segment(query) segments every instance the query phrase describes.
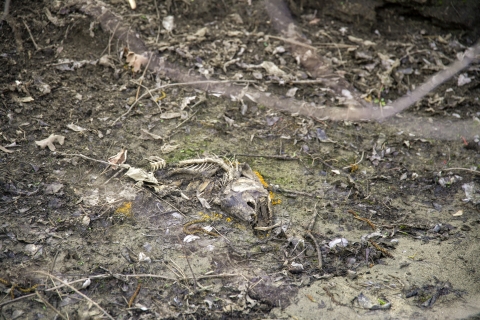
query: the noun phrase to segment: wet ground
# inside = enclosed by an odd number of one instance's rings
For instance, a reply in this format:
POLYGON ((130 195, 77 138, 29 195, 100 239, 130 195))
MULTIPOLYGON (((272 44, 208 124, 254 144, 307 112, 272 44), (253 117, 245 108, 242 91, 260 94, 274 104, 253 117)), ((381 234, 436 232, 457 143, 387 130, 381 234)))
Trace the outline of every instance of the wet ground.
MULTIPOLYGON (((197 2, 175 1, 139 3, 134 12, 125 1, 107 1, 107 8, 122 18, 148 47, 180 70, 178 79, 161 70, 143 72, 150 62, 109 32, 101 31, 98 18, 82 9, 81 5, 68 6, 56 2, 34 5, 26 1, 15 1, 0 28, 0 135, 0 264, 1 314, 5 319, 176 318, 312 319, 383 318, 450 319, 474 317, 480 315, 480 264, 479 85, 478 64, 469 67, 405 112, 387 121, 332 121, 274 109, 238 93, 245 87, 267 93, 274 99, 292 99, 328 106, 336 103, 291 52, 288 43, 274 30, 262 2, 234 1, 197 2), (225 169, 204 165, 180 166, 181 161, 209 158, 235 168, 247 163, 268 191, 274 216, 262 224, 243 221, 218 200, 225 188, 225 169), (218 86, 206 92, 183 81, 186 75, 238 90, 236 95, 225 96, 218 86), (142 178, 127 176, 125 165, 142 170, 142 178), (140 183, 147 176, 157 180, 140 183)), ((334 10, 324 13, 293 7, 295 23, 323 58, 355 88, 365 101, 384 107, 454 61, 473 42, 471 31, 457 27, 443 28, 427 19, 386 6, 348 18, 334 10)))

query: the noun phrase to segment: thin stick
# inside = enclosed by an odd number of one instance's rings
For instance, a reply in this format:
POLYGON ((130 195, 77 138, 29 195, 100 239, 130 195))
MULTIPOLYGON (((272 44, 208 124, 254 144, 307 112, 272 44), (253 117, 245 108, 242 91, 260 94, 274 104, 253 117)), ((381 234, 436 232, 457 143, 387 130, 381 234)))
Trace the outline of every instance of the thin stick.
POLYGON ((118 176, 124 169, 125 168, 120 168, 120 170, 119 170, 111 177, 106 181, 102 184, 104 185, 108 184, 111 180, 118 176))
POLYGON ((175 262, 174 260, 170 259, 169 259, 173 266, 182 276, 184 280, 187 280, 187 278, 185 274, 181 269, 175 262))
POLYGON ((248 157, 269 158, 271 159, 286 160, 300 160, 300 158, 296 157, 285 156, 277 155, 271 155, 253 154, 231 154, 227 156, 231 156, 248 157))
POLYGON ((343 168, 344 170, 347 169, 351 168, 361 163, 363 159, 364 155, 364 153, 362 150, 362 155, 359 161, 351 165, 347 166, 343 168))
POLYGON ((222 237, 228 242, 231 243, 231 242, 226 236, 219 232, 216 228, 212 226, 213 229, 222 237))
POLYGON ((156 11, 158 22, 160 22, 160 13, 158 7, 157 2, 158 1, 154 0, 154 3, 156 11))
POLYGON ((128 303, 128 307, 129 309, 132 305, 134 301, 138 295, 140 291, 141 287, 141 286, 140 282, 137 286, 137 287, 131 298, 129 299, 128 303))
POLYGON ((464 168, 449 168, 441 170, 444 171, 454 171, 452 170, 465 171, 470 172, 475 174, 479 174, 480 176, 480 171, 464 168))
POLYGON ((58 310, 45 299, 40 293, 41 292, 36 291, 35 293, 38 298, 47 306, 49 307, 63 319, 66 320, 68 320, 68 318, 66 317, 58 310))
POLYGON ((279 222, 274 225, 269 226, 265 227, 254 227, 254 230, 267 231, 275 228, 281 226, 281 222, 279 222))
POLYGON ((37 51, 41 50, 40 49, 40 48, 36 43, 30 30, 30 29, 25 21, 26 20, 22 20, 27 30, 34 45, 37 51))
MULTIPOLYGON (((150 90, 151 92, 163 89, 168 87, 183 86, 187 86, 199 84, 207 84, 211 83, 215 84, 224 83, 256 83, 259 81, 253 80, 205 80, 203 81, 196 81, 180 83, 173 83, 164 85, 150 90)), ((136 104, 149 93, 147 92, 143 94, 131 105, 127 111, 115 120, 114 119, 113 123, 110 125, 113 126, 123 117, 127 116, 131 111, 136 104)))
POLYGON ((178 240, 181 242, 185 257, 190 270, 191 271, 194 282, 194 290, 196 293, 197 289, 197 280, 196 280, 194 272, 192 268, 188 257, 187 254, 186 248, 184 243, 177 235, 178 240))
POLYGON ((314 207, 314 215, 312 218, 312 219, 307 227, 306 235, 309 236, 314 243, 317 253, 318 264, 319 270, 322 270, 323 264, 321 252, 320 248, 317 241, 316 240, 312 234, 311 231, 312 230, 315 223, 316 218, 318 215, 317 206, 318 202, 317 202, 314 207))
POLYGON ((34 271, 34 273, 38 273, 51 277, 60 282, 66 286, 67 286, 81 296, 94 305, 100 310, 110 319, 114 320, 114 318, 103 309, 100 305, 84 294, 78 290, 68 283, 64 281, 59 278, 48 273, 43 271, 34 271))
POLYGON ((306 234, 311 238, 315 245, 315 246, 317 253, 318 266, 319 270, 322 270, 323 265, 321 251, 319 246, 318 243, 314 237, 309 230, 306 234))
POLYGON ((314 47, 309 45, 292 39, 280 37, 269 35, 267 36, 270 38, 271 38, 279 40, 292 44, 304 47, 310 49, 314 50, 314 51, 318 50, 314 47))
POLYGON ((113 31, 111 36, 109 38, 108 45, 107 43, 107 48, 102 51, 101 55, 102 57, 104 53, 107 49, 108 51, 108 55, 112 54, 111 53, 111 41, 113 38, 118 27, 120 23, 121 22, 118 22, 115 27, 113 31))
POLYGON ((136 94, 136 100, 138 100, 138 98, 140 91, 141 86, 146 73, 146 71, 147 71, 153 56, 153 54, 150 54, 150 56, 146 66, 144 70, 142 75, 139 80, 139 83, 136 94))
MULTIPOLYGON (((77 156, 82 158, 88 160, 105 164, 110 166, 111 164, 111 163, 101 160, 96 160, 98 159, 91 158, 82 154, 72 154, 60 152, 57 152, 61 155, 66 156, 77 156)), ((129 169, 130 167, 129 165, 125 164, 116 165, 116 166, 122 169, 129 169)))
POLYGON ((136 84, 144 88, 150 95, 150 96, 160 110, 161 113, 161 108, 160 106, 154 97, 149 88, 138 82, 134 80, 129 80, 132 82, 135 84, 136 84))

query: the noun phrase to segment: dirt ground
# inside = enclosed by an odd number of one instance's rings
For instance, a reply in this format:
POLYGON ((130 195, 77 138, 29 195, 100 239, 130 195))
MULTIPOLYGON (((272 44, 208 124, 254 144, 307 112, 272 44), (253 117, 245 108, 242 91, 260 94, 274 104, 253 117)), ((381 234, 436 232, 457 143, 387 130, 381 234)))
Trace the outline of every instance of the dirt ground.
MULTIPOLYGON (((97 19, 75 3, 13 1, 7 19, 0 26, 0 271, 0 313, 3 319, 354 319, 480 319, 480 102, 479 64, 470 66, 406 111, 386 121, 329 121, 293 112, 282 112, 251 100, 248 95, 226 95, 216 89, 206 92, 159 70, 143 72, 148 64, 110 32, 104 32, 97 19), (219 163, 236 168, 246 163, 259 174, 270 198, 273 215, 265 225, 245 222, 217 200, 225 185, 226 169, 213 168, 219 163), (213 159, 211 163, 182 166, 182 160, 213 159), (126 176, 126 165, 140 170, 142 178, 126 176), (123 168, 108 166, 123 163, 116 155, 127 157, 123 168), (138 62, 126 63, 127 54, 138 62)), ((144 44, 184 74, 242 89, 248 87, 278 98, 329 106, 335 102, 292 53, 288 43, 275 31, 262 1, 139 1, 134 12, 126 1, 110 0, 104 6, 123 20, 144 44)), ((291 4, 294 20, 311 46, 369 102, 384 107, 457 59, 475 40, 475 31, 390 4, 359 11, 332 9, 323 12, 291 4)))

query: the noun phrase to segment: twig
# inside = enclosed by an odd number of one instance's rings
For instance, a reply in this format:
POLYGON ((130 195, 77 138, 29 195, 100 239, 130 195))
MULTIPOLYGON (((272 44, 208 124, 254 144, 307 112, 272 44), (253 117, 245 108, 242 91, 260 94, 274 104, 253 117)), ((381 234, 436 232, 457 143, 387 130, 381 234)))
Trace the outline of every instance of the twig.
POLYGON ((118 27, 120 23, 117 23, 113 31, 111 36, 109 38, 108 45, 107 43, 107 48, 102 51, 101 56, 103 56, 103 55, 106 49, 107 51, 108 49, 108 55, 112 54, 111 53, 111 41, 113 38, 118 27))
POLYGON ((30 29, 25 21, 26 20, 22 20, 27 30, 34 45, 37 51, 39 51, 41 49, 36 43, 30 30, 30 29))
POLYGON ((104 185, 108 184, 111 180, 118 176, 124 169, 125 168, 119 168, 121 169, 117 171, 113 176, 108 179, 102 184, 104 185))
POLYGON ((347 169, 351 168, 356 166, 362 162, 364 156, 364 152, 362 150, 362 155, 359 161, 351 165, 347 166, 343 168, 344 170, 347 169))
MULTIPOLYGON (((135 84, 136 84, 144 88, 150 95, 150 96, 157 106, 159 109, 161 113, 161 108, 156 99, 154 99, 154 97, 149 88, 138 82, 134 80, 129 80, 132 82, 135 84)), ((160 100, 159 98, 158 100, 160 100)))
POLYGON ((449 168, 441 170, 444 171, 454 171, 452 170, 465 171, 470 172, 475 174, 479 174, 480 176, 480 171, 464 168, 449 168))
POLYGON ((309 45, 292 39, 280 37, 269 35, 267 36, 270 38, 271 38, 279 40, 292 44, 299 46, 301 46, 315 51, 318 49, 314 47, 309 45))
POLYGON ((150 56, 146 66, 144 70, 142 75, 139 80, 140 80, 139 83, 136 94, 136 100, 138 100, 138 97, 140 92, 140 88, 142 84, 143 80, 145 76, 146 72, 147 71, 153 56, 153 54, 150 54, 150 56))
POLYGON ((387 250, 383 248, 378 244, 371 239, 369 241, 376 249, 380 251, 386 256, 390 258, 395 259, 393 255, 387 250))
MULTIPOLYGON (((168 87, 183 86, 187 86, 201 84, 207 84, 214 83, 212 84, 227 83, 239 83, 237 82, 246 83, 256 83, 259 81, 253 80, 205 80, 201 81, 196 81, 180 83, 173 83, 164 85, 150 90, 151 92, 163 89, 168 87)), ((143 94, 131 105, 127 111, 115 120, 114 119, 113 123, 110 125, 113 126, 123 117, 127 116, 131 111, 136 104, 149 93, 148 92, 143 94)))
POLYGON ((330 40, 334 45, 337 49, 339 56, 341 64, 342 62, 343 64, 343 60, 339 46, 337 44, 333 43, 333 39, 331 37, 327 32, 321 31, 320 32, 321 34, 329 38, 330 40))
POLYGON ((135 299, 139 293, 141 288, 141 284, 139 282, 135 291, 131 297, 128 302, 128 307, 129 309, 132 305, 135 299))
POLYGON ((254 227, 254 230, 266 231, 271 230, 277 227, 281 226, 281 222, 279 222, 275 224, 270 226, 264 227, 254 227))
POLYGON ((158 22, 159 24, 160 20, 160 13, 158 7, 157 2, 158 1, 154 0, 154 3, 156 11, 158 22))
POLYGON ((322 270, 323 264, 321 252, 320 248, 318 243, 314 237, 311 232, 315 223, 316 218, 318 215, 317 206, 318 202, 317 202, 314 207, 314 214, 310 222, 307 227, 306 233, 307 237, 308 235, 314 243, 317 253, 318 264, 319 270, 322 270))
POLYGON ((288 189, 268 187, 267 190, 276 192, 281 193, 288 197, 289 195, 290 197, 303 196, 313 198, 317 198, 320 196, 313 194, 315 193, 310 193, 301 191, 289 190, 288 189))
POLYGON ((63 319, 66 320, 69 319, 66 317, 58 310, 45 299, 40 293, 41 292, 36 291, 36 295, 45 305, 49 307, 63 319))
MULTIPOLYGON (((185 123, 193 118, 198 112, 198 110, 193 113, 186 119, 179 124, 168 133, 165 136, 165 140, 169 139, 172 134, 185 123)), ((191 107, 192 109, 202 103, 206 101, 206 98, 203 96, 201 96, 200 100, 197 102, 191 107)))
POLYGON ((318 266, 319 270, 322 270, 323 266, 323 264, 321 252, 320 248, 317 241, 316 240, 310 231, 307 231, 306 235, 310 237, 314 243, 317 253, 318 266))
POLYGON ((212 226, 213 230, 214 230, 222 237, 228 242, 231 243, 231 242, 226 236, 219 232, 216 228, 212 226))
POLYGON ((192 275, 194 282, 194 290, 196 293, 197 289, 197 280, 196 280, 194 272, 192 268, 188 257, 187 254, 186 248, 184 243, 177 235, 177 237, 180 242, 182 246, 187 263, 192 274, 192 275))
POLYGON ((346 211, 350 213, 354 216, 354 218, 360 221, 366 222, 372 229, 372 230, 376 230, 376 227, 374 223, 367 218, 359 216, 356 212, 350 209, 346 211))
POLYGON ((233 155, 229 155, 227 156, 232 156, 251 157, 269 158, 273 159, 284 160, 288 161, 295 160, 300 160, 300 158, 296 157, 283 156, 279 155, 266 155, 242 154, 235 154, 233 155))
POLYGON ((186 282, 187 278, 185 274, 177 264, 171 259, 169 259, 175 269, 182 275, 184 281, 185 280, 186 282))
MULTIPOLYGON (((97 162, 108 165, 113 165, 110 163, 105 161, 92 158, 89 157, 82 154, 72 154, 60 152, 57 153, 64 156, 75 156, 88 160, 92 161, 97 162)), ((127 164, 121 164, 116 166, 122 169, 128 169, 131 167, 127 164)))
POLYGON ((319 202, 315 203, 313 211, 314 211, 314 215, 313 216, 307 227, 307 231, 310 232, 311 232, 315 223, 316 219, 317 215, 318 217, 318 212, 316 208, 317 208, 318 203, 319 202))
POLYGON ((34 271, 34 273, 39 273, 49 277, 51 277, 60 282, 74 291, 81 296, 94 305, 100 310, 110 319, 114 320, 114 318, 103 309, 100 305, 84 294, 78 290, 70 284, 64 281, 59 278, 48 273, 43 271, 34 271))

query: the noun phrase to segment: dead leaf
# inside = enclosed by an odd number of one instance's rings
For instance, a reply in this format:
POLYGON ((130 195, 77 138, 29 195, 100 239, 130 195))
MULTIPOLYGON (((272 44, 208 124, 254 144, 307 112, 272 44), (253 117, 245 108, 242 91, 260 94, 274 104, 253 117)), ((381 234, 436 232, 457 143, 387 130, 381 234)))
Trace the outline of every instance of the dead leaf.
POLYGON ((266 70, 269 75, 274 76, 283 77, 287 75, 287 74, 272 62, 268 61, 265 61, 261 63, 260 66, 266 70))
POLYGON ((54 183, 47 185, 45 189, 45 194, 55 194, 59 192, 64 186, 64 185, 60 183, 54 182, 54 183))
POLYGON ((211 207, 207 200, 205 198, 201 197, 201 195, 197 193, 197 198, 201 204, 203 208, 210 209, 211 207))
POLYGON ((133 67, 133 72, 138 72, 142 66, 146 65, 148 61, 148 58, 142 55, 137 54, 129 50, 126 56, 126 62, 130 65, 128 66, 133 67))
POLYGON ((294 87, 292 88, 291 88, 287 91, 286 96, 291 98, 295 97, 296 91, 297 93, 298 88, 294 87))
POLYGON ((173 151, 179 147, 179 145, 173 144, 175 145, 165 144, 161 147, 161 152, 165 154, 169 153, 173 151))
POLYGON ((166 112, 162 114, 161 114, 160 118, 163 119, 170 119, 177 118, 181 117, 181 113, 179 112, 166 112))
POLYGON ((108 162, 109 162, 112 168, 112 169, 116 170, 118 166, 119 165, 124 164, 127 158, 127 149, 123 148, 122 149, 122 150, 114 156, 108 158, 108 162))
POLYGON ((157 180, 154 176, 152 172, 148 172, 148 173, 144 170, 139 168, 131 167, 130 167, 128 171, 124 174, 127 176, 138 182, 145 182, 153 184, 158 184, 157 180))
POLYGON ((189 96, 191 97, 187 97, 183 98, 183 99, 180 106, 180 110, 184 110, 188 105, 189 104, 196 99, 196 96, 189 96))
POLYGON ((6 149, 5 147, 1 146, 0 145, 0 150, 6 153, 13 153, 14 151, 6 149))
POLYGON ((44 8, 45 12, 46 15, 48 20, 57 27, 62 27, 65 25, 65 21, 56 17, 54 17, 48 9, 49 8, 44 8))
POLYGON ((160 136, 149 132, 145 129, 141 129, 141 134, 140 139, 145 140, 161 140, 164 139, 160 136))
POLYGON ((68 124, 67 127, 68 128, 74 131, 78 132, 82 132, 88 130, 84 128, 79 126, 72 123, 70 124, 68 124))
POLYGON ((43 149, 48 146, 48 147, 50 150, 51 151, 55 151, 56 149, 54 145, 55 142, 57 142, 61 145, 65 144, 64 143, 65 138, 64 136, 51 134, 49 137, 43 140, 39 141, 35 141, 35 143, 41 147, 43 149))
POLYGON ((113 69, 115 69, 115 66, 113 60, 114 57, 110 55, 106 54, 107 55, 104 55, 99 59, 98 63, 103 66, 110 67, 113 69))
POLYGON ((174 22, 174 17, 172 16, 166 16, 162 21, 162 25, 169 33, 172 32, 175 25, 174 22))

